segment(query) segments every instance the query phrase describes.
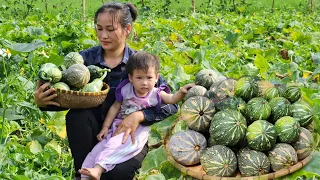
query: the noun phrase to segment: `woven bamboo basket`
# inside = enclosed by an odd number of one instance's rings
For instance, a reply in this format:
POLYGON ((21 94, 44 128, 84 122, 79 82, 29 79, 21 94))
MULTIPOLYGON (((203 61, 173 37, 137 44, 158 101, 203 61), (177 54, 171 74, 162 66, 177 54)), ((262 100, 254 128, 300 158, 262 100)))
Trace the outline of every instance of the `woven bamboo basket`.
POLYGON ((168 143, 166 141, 166 150, 168 153, 168 157, 171 164, 183 173, 192 177, 203 180, 265 180, 278 178, 292 173, 300 169, 308 164, 312 159, 314 155, 314 153, 312 153, 307 157, 294 165, 288 168, 267 174, 259 176, 255 176, 245 177, 241 176, 240 172, 236 172, 232 177, 223 177, 213 176, 207 175, 201 165, 187 166, 182 165, 176 161, 175 161, 170 152, 168 147, 168 143))
POLYGON ((104 102, 110 89, 109 84, 108 86, 105 82, 102 91, 96 92, 84 92, 69 90, 65 90, 57 88, 56 87, 56 91, 58 95, 54 100, 54 101, 59 103, 61 107, 66 108, 76 109, 87 108, 97 107, 98 106, 104 102))

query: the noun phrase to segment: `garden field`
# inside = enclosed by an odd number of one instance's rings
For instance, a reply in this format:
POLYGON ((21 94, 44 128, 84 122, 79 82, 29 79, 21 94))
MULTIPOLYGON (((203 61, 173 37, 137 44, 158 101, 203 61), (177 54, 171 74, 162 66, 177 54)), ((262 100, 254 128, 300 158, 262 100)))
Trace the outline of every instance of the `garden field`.
MULTIPOLYGON (((319 0, 312 0, 312 7, 307 0, 275 0, 274 11, 271 12, 272 0, 235 0, 235 6, 229 0, 224 4, 219 1, 195 0, 196 6, 195 11, 184 1, 146 1, 144 8, 139 0, 133 1, 140 10, 138 19, 134 25, 134 31, 127 43, 134 49, 147 51, 158 55, 161 60, 161 74, 168 82, 172 90, 176 91, 184 84, 195 81, 195 76, 200 69, 215 68, 227 77, 237 79, 244 76, 255 76, 276 83, 299 85, 302 92, 302 98, 313 107, 315 127, 313 131, 315 156, 311 164, 282 179, 320 179, 320 155, 319 151, 320 131, 320 25, 319 0)), ((61 1, 53 0, 46 5, 47 0, 2 0, 0 4, 0 129, 0 179, 29 180, 29 179, 72 180, 74 175, 73 162, 66 135, 65 116, 68 111, 54 112, 41 112, 34 102, 33 95, 36 85, 37 73, 41 64, 48 62, 61 65, 66 54, 73 51, 79 51, 97 45, 97 41, 92 19, 95 9, 101 5, 102 1, 86 1, 86 17, 84 21, 80 1, 70 0, 61 1)), ((150 180, 161 179, 193 179, 179 171, 170 164, 163 143, 179 115, 178 114, 152 125, 149 140, 149 152, 136 178, 150 180)), ((176 129, 187 129, 183 124, 176 129)))

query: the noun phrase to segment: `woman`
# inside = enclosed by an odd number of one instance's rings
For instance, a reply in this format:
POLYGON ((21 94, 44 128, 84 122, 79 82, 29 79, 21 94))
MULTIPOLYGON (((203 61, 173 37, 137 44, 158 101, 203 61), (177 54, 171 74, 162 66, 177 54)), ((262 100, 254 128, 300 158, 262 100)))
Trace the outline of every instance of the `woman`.
MULTIPOLYGON (((84 57, 85 65, 95 65, 104 68, 108 68, 112 69, 104 80, 111 87, 106 100, 101 106, 96 108, 84 109, 70 109, 66 117, 66 122, 69 145, 74 159, 75 169, 77 173, 80 168, 85 158, 98 141, 96 137, 101 129, 106 113, 115 100, 115 90, 117 86, 123 79, 127 78, 127 74, 125 70, 125 66, 129 57, 136 52, 126 45, 126 39, 132 30, 134 21, 137 16, 137 9, 131 4, 126 4, 115 2, 109 2, 100 7, 95 14, 94 22, 96 26, 97 37, 102 45, 79 52, 84 57)), ((118 127, 114 135, 125 132, 123 144, 130 135, 133 141, 135 136, 135 131, 139 124, 142 123, 149 125, 177 112, 177 105, 162 105, 160 111, 155 108, 150 108, 132 113, 123 120, 118 127)), ((146 145, 141 152, 133 158, 123 163, 116 165, 114 169, 103 175, 101 179, 119 179, 124 180, 129 179, 133 179, 136 170, 141 167, 141 163, 145 156, 148 150, 146 145)), ((57 106, 60 105, 52 100, 57 96, 53 88, 46 90, 50 83, 41 84, 37 81, 37 87, 34 95, 36 104, 43 110, 63 110, 57 106)), ((156 88, 167 83, 159 77, 156 88)), ((79 177, 78 172, 75 177, 79 177)))

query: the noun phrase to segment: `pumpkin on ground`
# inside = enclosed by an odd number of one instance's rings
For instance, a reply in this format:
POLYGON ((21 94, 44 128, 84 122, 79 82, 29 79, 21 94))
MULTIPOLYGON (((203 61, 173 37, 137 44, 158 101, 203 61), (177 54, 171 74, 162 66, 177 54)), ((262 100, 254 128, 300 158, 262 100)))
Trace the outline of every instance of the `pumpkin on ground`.
POLYGON ((297 118, 301 126, 305 127, 306 126, 309 124, 310 124, 313 119, 313 111, 311 107, 304 101, 302 100, 298 100, 300 101, 297 101, 291 105, 292 117, 297 118))
POLYGON ((169 141, 168 147, 174 159, 178 162, 183 165, 191 165, 198 164, 200 161, 200 150, 204 150, 207 146, 207 142, 205 138, 202 134, 192 130, 183 130, 171 136, 170 140, 169 141))
POLYGON ((237 81, 233 79, 226 79, 222 81, 217 85, 213 86, 209 89, 214 91, 214 96, 210 99, 215 103, 216 103, 224 100, 229 97, 233 97, 234 95, 234 85, 235 85, 237 81))
POLYGON ((214 103, 207 98, 199 96, 195 96, 188 99, 182 104, 181 109, 181 119, 185 121, 188 125, 189 129, 202 132, 208 130, 210 125, 210 121, 215 112, 215 110, 214 103))
POLYGON ((258 92, 258 96, 263 96, 263 95, 267 89, 269 89, 275 86, 274 84, 269 81, 265 80, 260 80, 258 81, 257 82, 259 91, 258 92))
POLYGON ((272 99, 276 97, 279 97, 280 95, 279 91, 276 87, 272 87, 272 88, 267 89, 264 94, 263 96, 266 100, 270 101, 272 99))
POLYGON ((297 119, 294 118, 289 116, 286 116, 279 119, 275 122, 275 129, 278 136, 280 142, 289 143, 291 143, 297 141, 298 138, 300 133, 300 125, 297 119))
POLYGON ((235 110, 236 110, 241 113, 245 116, 247 109, 247 107, 246 102, 239 97, 230 97, 220 102, 217 102, 215 105, 217 111, 220 111, 229 108, 235 110))
POLYGON ((271 113, 271 108, 268 102, 268 101, 261 97, 256 97, 249 100, 249 102, 247 104, 247 114, 248 120, 250 120, 252 122, 256 120, 261 120, 268 119, 271 113))
POLYGON ((268 156, 271 164, 271 167, 273 171, 277 171, 292 166, 298 162, 296 161, 298 161, 296 152, 292 146, 288 144, 284 143, 277 143, 274 148, 268 152, 268 156))
POLYGON ((215 176, 220 176, 224 177, 231 176, 236 171, 237 167, 237 160, 235 155, 233 151, 229 148, 225 146, 221 145, 215 145, 213 146, 208 148, 200 152, 200 162, 203 167, 203 168, 208 175, 215 176))
POLYGON ((293 103, 299 99, 300 99, 301 95, 301 91, 299 87, 297 86, 295 86, 291 85, 293 86, 288 86, 285 91, 284 93, 284 97, 290 101, 292 103, 293 103))
POLYGON ((263 175, 269 173, 270 169, 270 162, 267 156, 262 152, 256 151, 257 150, 252 150, 248 148, 244 148, 240 150, 237 157, 238 161, 238 166, 240 171, 243 176, 256 176, 263 175))
POLYGON ((313 147, 313 141, 314 141, 312 133, 306 129, 302 127, 300 127, 300 132, 298 140, 294 143, 292 145, 296 152, 299 160, 301 160, 307 157, 311 154, 313 150, 312 145, 313 147))
POLYGON ((239 79, 235 86, 235 95, 240 97, 247 102, 254 97, 258 96, 258 94, 259 90, 258 85, 255 80, 251 77, 243 77, 239 79))
POLYGON ((188 90, 188 91, 185 97, 187 99, 191 97, 198 96, 204 96, 207 91, 208 90, 204 87, 199 85, 196 85, 194 86, 188 90))
POLYGON ((226 109, 216 113, 213 117, 211 121, 209 132, 210 134, 218 144, 230 146, 236 145, 245 135, 245 134, 247 127, 247 123, 245 117, 239 112, 235 110, 230 109, 226 109))
POLYGON ((257 120, 252 123, 252 124, 248 126, 247 130, 246 135, 247 142, 249 147, 255 150, 261 151, 265 151, 270 149, 275 145, 277 138, 277 136, 276 131, 274 125, 267 121, 263 120, 257 120))
POLYGON ((269 118, 272 123, 276 122, 279 118, 286 116, 291 116, 291 104, 286 98, 282 97, 275 97, 269 101, 269 104, 271 108, 271 114, 270 118, 269 118))
POLYGON ((196 84, 205 87, 206 89, 210 89, 210 87, 214 84, 216 84, 220 82, 225 79, 226 79, 226 77, 222 75, 219 71, 210 69, 203 69, 198 72, 196 76, 196 84))

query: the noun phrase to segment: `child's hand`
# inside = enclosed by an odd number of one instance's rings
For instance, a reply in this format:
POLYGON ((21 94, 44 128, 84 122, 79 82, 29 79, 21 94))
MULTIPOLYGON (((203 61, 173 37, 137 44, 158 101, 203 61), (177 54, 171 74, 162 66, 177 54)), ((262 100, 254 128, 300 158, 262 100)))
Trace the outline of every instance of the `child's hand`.
POLYGON ((97 136, 97 139, 100 141, 102 141, 102 139, 106 138, 108 134, 108 127, 103 127, 97 136))
POLYGON ((180 88, 181 93, 186 94, 190 88, 191 88, 196 85, 194 84, 196 83, 191 83, 189 84, 184 85, 181 89, 180 88))

